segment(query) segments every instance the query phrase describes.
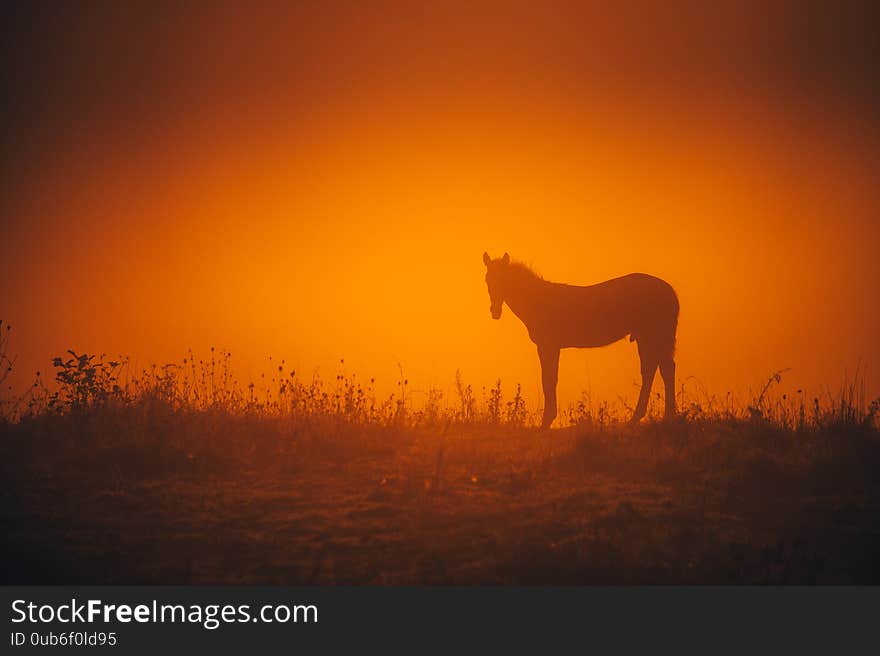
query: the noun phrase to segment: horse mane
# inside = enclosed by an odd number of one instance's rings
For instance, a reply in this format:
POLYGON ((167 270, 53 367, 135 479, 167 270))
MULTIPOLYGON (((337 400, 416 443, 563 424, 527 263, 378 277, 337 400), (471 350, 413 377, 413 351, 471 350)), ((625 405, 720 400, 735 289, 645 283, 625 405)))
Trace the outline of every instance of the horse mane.
POLYGON ((525 282, 544 281, 543 277, 529 265, 521 261, 511 260, 507 269, 507 274, 511 280, 518 282, 525 282))

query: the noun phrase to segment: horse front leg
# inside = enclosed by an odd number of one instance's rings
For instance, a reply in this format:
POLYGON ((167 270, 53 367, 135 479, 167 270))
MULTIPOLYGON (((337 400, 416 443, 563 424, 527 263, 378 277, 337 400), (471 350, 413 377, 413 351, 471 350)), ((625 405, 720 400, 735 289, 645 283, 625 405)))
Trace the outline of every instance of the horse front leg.
POLYGON ((542 428, 546 429, 550 427, 557 415, 557 403, 556 392, 558 377, 558 371, 560 352, 560 348, 540 345, 538 345, 538 352, 542 370, 542 383, 545 403, 543 413, 542 428))

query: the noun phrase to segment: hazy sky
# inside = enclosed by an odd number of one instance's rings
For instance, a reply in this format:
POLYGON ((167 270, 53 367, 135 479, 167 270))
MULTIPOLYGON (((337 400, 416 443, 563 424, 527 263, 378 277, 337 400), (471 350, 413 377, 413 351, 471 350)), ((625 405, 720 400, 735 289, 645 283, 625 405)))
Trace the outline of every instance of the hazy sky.
MULTIPOLYGON (((4 10, 5 114, 2 133, 0 317, 12 323, 20 370, 28 376, 68 348, 133 356, 140 362, 178 360, 187 349, 229 348, 244 378, 267 368, 268 355, 333 376, 342 357, 347 370, 392 386, 399 361, 417 391, 436 384, 449 391, 457 367, 474 385, 520 381, 532 404, 540 403, 538 359, 523 326, 507 311, 499 323, 490 320, 481 252, 529 261, 548 279, 587 284, 637 270, 671 281, 681 297, 678 374, 717 393, 759 387, 773 370, 791 367, 785 383, 816 393, 839 386, 846 370, 865 369, 869 395, 880 395, 880 264, 877 15, 873 8, 834 9, 819 3, 703 5, 640 3, 627 12, 584 8, 584 3, 302 3, 292 7, 189 4, 4 10)), ((605 349, 563 352, 560 379, 562 405, 588 388, 597 399, 635 398, 638 361, 634 344, 621 342, 605 349)))

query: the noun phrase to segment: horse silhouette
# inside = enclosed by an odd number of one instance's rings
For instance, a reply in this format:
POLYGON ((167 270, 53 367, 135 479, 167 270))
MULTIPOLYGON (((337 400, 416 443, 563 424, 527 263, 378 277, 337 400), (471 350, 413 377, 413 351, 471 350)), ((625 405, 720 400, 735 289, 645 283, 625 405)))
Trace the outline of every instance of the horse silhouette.
POLYGON ((545 401, 542 426, 548 429, 557 415, 556 391, 560 350, 568 347, 583 348, 606 346, 627 336, 637 343, 641 366, 642 386, 631 422, 636 423, 645 415, 650 391, 658 365, 665 385, 665 414, 667 418, 675 414, 675 369, 674 354, 679 307, 678 295, 667 282, 651 275, 634 273, 589 286, 579 286, 547 281, 523 263, 512 261, 507 253, 494 260, 485 252, 482 259, 487 268, 486 279, 491 304, 490 311, 493 319, 500 319, 504 302, 525 325, 531 339, 537 346, 542 372, 542 383, 545 401))

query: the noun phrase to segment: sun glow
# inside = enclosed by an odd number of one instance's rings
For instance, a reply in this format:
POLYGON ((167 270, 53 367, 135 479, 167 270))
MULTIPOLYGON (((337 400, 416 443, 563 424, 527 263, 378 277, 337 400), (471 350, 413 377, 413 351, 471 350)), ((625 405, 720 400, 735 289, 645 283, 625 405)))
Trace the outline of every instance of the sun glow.
MULTIPOLYGON (((219 54, 236 22, 222 20, 187 49, 169 26, 167 57, 156 70, 173 71, 176 106, 122 97, 114 114, 75 124, 59 118, 54 142, 24 151, 25 182, 4 195, 5 238, 0 287, 27 375, 67 349, 129 354, 140 363, 180 360, 188 347, 204 352, 211 346, 230 349, 244 379, 257 377, 273 355, 303 370, 345 368, 392 388, 400 365, 418 388, 451 389, 457 368, 476 386, 520 382, 531 403, 540 404, 540 374, 534 347, 514 316, 491 322, 480 254, 507 252, 534 265, 548 279, 585 285, 637 270, 658 275, 674 284, 682 303, 678 343, 678 375, 718 392, 759 386, 769 372, 790 366, 792 383, 817 393, 859 366, 873 395, 880 391, 877 304, 868 300, 878 287, 876 213, 877 133, 861 115, 831 104, 804 108, 758 84, 707 91, 682 78, 666 89, 638 85, 637 62, 621 63, 625 85, 608 84, 602 72, 583 72, 573 81, 558 64, 566 49, 538 58, 496 53, 489 43, 514 43, 531 19, 524 14, 499 34, 465 30, 459 37, 478 63, 468 69, 461 54, 446 60, 439 42, 415 48, 419 28, 402 20, 369 39, 350 20, 335 21, 316 10, 302 39, 286 46, 274 37, 256 54, 273 64, 249 76, 246 60, 224 61, 219 54), (327 24, 345 47, 334 54, 314 36, 327 24)), ((596 398, 633 400, 639 371, 634 344, 621 342, 604 349, 563 353, 559 394, 563 406, 587 390, 596 398)), ((543 13, 537 29, 568 33, 543 13)), ((244 34, 248 48, 260 40, 244 34)), ((590 50, 577 61, 594 61, 590 50)))

